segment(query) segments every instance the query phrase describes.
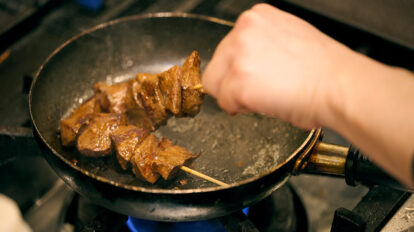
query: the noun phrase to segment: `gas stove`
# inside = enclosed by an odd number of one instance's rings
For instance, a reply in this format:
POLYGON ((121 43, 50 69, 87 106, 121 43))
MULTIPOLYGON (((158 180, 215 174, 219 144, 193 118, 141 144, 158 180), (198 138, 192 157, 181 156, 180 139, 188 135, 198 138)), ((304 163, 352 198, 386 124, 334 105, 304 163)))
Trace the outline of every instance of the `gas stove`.
MULTIPOLYGON (((287 184, 261 202, 225 217, 201 221, 179 222, 162 222, 152 221, 129 217, 125 215, 118 214, 96 205, 80 195, 70 194, 71 200, 61 207, 59 215, 61 215, 55 222, 55 227, 61 229, 65 227, 75 231, 137 231, 141 232, 162 231, 170 232, 179 231, 219 232, 232 231, 240 231, 240 227, 247 231, 307 231, 307 223, 306 214, 300 199, 291 185, 287 184)), ((62 187, 66 188, 63 184, 62 187)))
MULTIPOLYGON (((366 187, 364 186, 352 187, 346 185, 344 180, 328 177, 305 175, 291 177, 288 183, 263 201, 244 210, 225 217, 201 222, 194 222, 181 224, 146 221, 121 215, 96 205, 74 192, 61 181, 45 161, 32 136, 27 103, 27 95, 33 74, 47 56, 57 47, 71 37, 94 25, 116 18, 136 14, 155 12, 188 12, 213 16, 234 21, 240 13, 260 1, 248 0, 195 0, 191 1, 145 0, 136 1, 128 0, 85 1, 33 0, 10 1, 0 0, 0 167, 0 192, 14 199, 18 204, 27 222, 36 231, 150 231, 155 228, 162 231, 171 231, 175 228, 181 231, 185 228, 213 228, 208 231, 301 231, 376 231, 382 229, 386 231, 403 230, 414 226, 410 210, 414 204, 414 199, 410 198, 410 194, 377 186, 366 187)), ((287 1, 269 2, 275 5, 306 19, 326 33, 350 47, 383 62, 404 67, 413 70, 412 51, 406 43, 398 45, 362 30, 352 27, 292 4, 287 1)), ((344 145, 349 144, 337 134, 327 130, 323 141, 344 145)))

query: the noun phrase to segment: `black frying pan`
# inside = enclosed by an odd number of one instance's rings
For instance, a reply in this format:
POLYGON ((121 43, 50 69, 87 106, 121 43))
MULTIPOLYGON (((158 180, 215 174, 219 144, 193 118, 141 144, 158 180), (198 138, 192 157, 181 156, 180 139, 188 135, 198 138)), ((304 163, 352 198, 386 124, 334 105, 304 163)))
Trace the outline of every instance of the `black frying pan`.
POLYGON ((50 164, 59 175, 76 191, 101 205, 124 214, 146 219, 168 221, 182 221, 206 219, 225 215, 261 200, 284 183, 291 172, 321 172, 332 175, 344 175, 347 169, 351 170, 353 177, 347 178, 347 182, 358 180, 358 173, 346 166, 346 159, 357 162, 359 156, 355 152, 350 160, 347 148, 330 147, 319 143, 321 130, 303 131, 277 119, 251 114, 229 116, 218 107, 214 99, 206 96, 201 111, 195 118, 169 119, 168 124, 156 131, 157 135, 166 137, 193 152, 202 154, 194 163, 194 169, 231 185, 227 187, 221 187, 195 176, 182 172, 172 181, 159 181, 153 185, 140 181, 130 172, 123 171, 119 166, 114 156, 98 159, 90 159, 80 156, 76 150, 62 147, 59 136, 59 121, 84 101, 93 95, 92 87, 95 82, 102 81, 116 83, 132 78, 139 72, 159 73, 174 65, 181 65, 192 50, 197 50, 201 56, 203 68, 210 59, 215 48, 219 42, 231 29, 232 23, 214 18, 187 14, 161 13, 122 18, 93 28, 69 40, 52 53, 36 74, 29 96, 30 113, 34 128, 34 133, 50 164), (335 157, 330 162, 322 163, 318 161, 322 157, 335 157), (182 184, 183 178, 188 183, 182 184))

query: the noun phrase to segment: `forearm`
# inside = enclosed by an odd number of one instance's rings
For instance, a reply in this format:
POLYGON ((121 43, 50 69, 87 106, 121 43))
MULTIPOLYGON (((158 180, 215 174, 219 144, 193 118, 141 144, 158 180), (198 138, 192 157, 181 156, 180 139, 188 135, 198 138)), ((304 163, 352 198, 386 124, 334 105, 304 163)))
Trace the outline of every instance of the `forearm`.
POLYGON ((348 63, 343 63, 337 78, 333 78, 326 99, 326 108, 319 117, 321 125, 337 131, 365 153, 375 162, 407 185, 413 186, 412 171, 414 148, 414 75, 410 71, 384 65, 361 55, 349 52, 348 63))

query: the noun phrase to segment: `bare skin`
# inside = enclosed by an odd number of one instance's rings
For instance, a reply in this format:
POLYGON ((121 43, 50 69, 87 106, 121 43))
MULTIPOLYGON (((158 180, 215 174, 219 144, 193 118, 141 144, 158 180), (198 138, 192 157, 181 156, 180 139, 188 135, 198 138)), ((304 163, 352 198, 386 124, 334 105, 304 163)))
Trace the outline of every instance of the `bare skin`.
POLYGON ((240 16, 231 32, 221 41, 203 74, 202 81, 205 91, 217 99, 220 106, 230 114, 245 112, 256 112, 280 118, 304 129, 323 127, 335 130, 364 152, 375 162, 406 185, 413 187, 412 168, 414 149, 414 74, 404 69, 385 65, 355 52, 319 31, 308 23, 292 15, 265 4, 258 4, 240 16))

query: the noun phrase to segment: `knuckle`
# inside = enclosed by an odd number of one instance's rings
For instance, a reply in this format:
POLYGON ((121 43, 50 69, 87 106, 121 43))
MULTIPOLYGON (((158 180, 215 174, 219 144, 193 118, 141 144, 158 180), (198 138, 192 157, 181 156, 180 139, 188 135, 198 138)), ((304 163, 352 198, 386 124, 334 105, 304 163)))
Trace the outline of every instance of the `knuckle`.
POLYGON ((227 91, 223 88, 221 89, 225 91, 220 91, 219 97, 218 97, 217 101, 219 106, 225 111, 231 114, 234 113, 235 113, 235 107, 233 103, 233 96, 227 91))
POLYGON ((247 28, 236 32, 232 41, 232 45, 238 57, 242 57, 249 54, 250 53, 255 49, 255 39, 256 39, 253 31, 247 28))
POLYGON ((218 99, 218 103, 220 107, 228 113, 230 114, 234 114, 240 111, 241 107, 239 96, 240 84, 237 80, 233 78, 227 77, 227 78, 223 80, 222 87, 221 87, 218 99))
POLYGON ((254 98, 252 98, 251 93, 250 95, 249 90, 250 88, 244 84, 245 85, 241 85, 241 86, 237 91, 237 100, 242 107, 248 109, 252 108, 251 105, 252 105, 251 103, 254 98))
POLYGON ((228 100, 223 98, 223 97, 219 97, 221 98, 218 98, 218 104, 220 107, 221 108, 225 111, 231 114, 232 113, 231 109, 228 104, 227 101, 228 100))
POLYGON ((247 78, 247 77, 249 74, 248 66, 246 63, 245 59, 241 58, 238 58, 233 61, 230 67, 230 73, 229 77, 234 80, 242 81, 247 78))
POLYGON ((256 11, 260 11, 264 9, 266 10, 270 8, 271 8, 271 6, 265 3, 259 3, 255 5, 251 8, 251 10, 256 11))
POLYGON ((254 13, 248 13, 252 11, 247 11, 241 16, 239 20, 238 19, 239 24, 235 26, 232 37, 232 44, 235 49, 239 52, 247 49, 253 49, 259 33, 261 32, 262 24, 261 19, 254 13))
POLYGON ((258 18, 258 17, 257 13, 251 10, 246 10, 248 11, 244 11, 238 18, 235 25, 236 28, 251 26, 251 25, 256 23, 258 18))
POLYGON ((233 98, 234 102, 238 105, 243 106, 246 102, 246 98, 244 97, 246 94, 246 85, 248 78, 248 70, 242 66, 241 67, 233 69, 232 73, 229 76, 228 80, 228 84, 232 86, 229 88, 229 92, 233 98))
POLYGON ((249 46, 249 42, 248 41, 249 39, 245 37, 243 32, 238 32, 235 36, 233 41, 233 45, 236 50, 236 52, 240 52, 242 48, 243 49, 246 49, 247 46, 249 46))
POLYGON ((229 81, 234 82, 241 81, 239 80, 243 79, 243 72, 242 68, 240 68, 235 65, 231 65, 229 69, 228 77, 229 81))

